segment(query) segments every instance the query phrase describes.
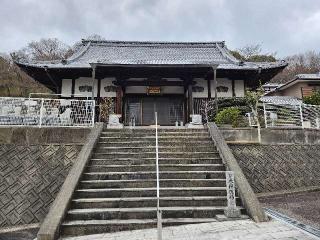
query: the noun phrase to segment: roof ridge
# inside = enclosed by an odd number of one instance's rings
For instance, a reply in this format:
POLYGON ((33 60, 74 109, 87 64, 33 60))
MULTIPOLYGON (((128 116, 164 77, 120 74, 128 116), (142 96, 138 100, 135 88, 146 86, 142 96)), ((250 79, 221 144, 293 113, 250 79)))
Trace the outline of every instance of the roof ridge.
POLYGON ((222 46, 222 47, 218 45, 217 46, 217 47, 223 56, 227 58, 230 62, 238 64, 242 63, 241 62, 241 61, 234 57, 227 48, 226 45, 222 46))
POLYGON ((134 45, 138 45, 140 46, 145 44, 146 45, 193 45, 214 45, 218 44, 223 46, 225 45, 225 41, 203 41, 199 42, 193 41, 131 41, 111 40, 102 40, 86 39, 82 39, 82 43, 90 43, 88 42, 95 44, 117 44, 134 45))
POLYGON ((91 42, 89 42, 85 45, 82 45, 82 46, 78 51, 73 54, 67 59, 67 63, 73 62, 75 60, 79 58, 84 55, 84 54, 89 48, 91 44, 91 42))

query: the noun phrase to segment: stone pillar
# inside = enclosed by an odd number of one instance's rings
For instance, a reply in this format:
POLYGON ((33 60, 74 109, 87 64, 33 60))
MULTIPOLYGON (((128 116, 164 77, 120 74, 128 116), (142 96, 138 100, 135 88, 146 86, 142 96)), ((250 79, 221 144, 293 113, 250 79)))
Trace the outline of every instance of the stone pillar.
POLYGON ((236 203, 235 186, 234 175, 233 171, 226 171, 226 179, 227 195, 227 199, 228 205, 226 209, 224 211, 225 216, 229 218, 239 218, 241 214, 239 209, 236 207, 236 203))

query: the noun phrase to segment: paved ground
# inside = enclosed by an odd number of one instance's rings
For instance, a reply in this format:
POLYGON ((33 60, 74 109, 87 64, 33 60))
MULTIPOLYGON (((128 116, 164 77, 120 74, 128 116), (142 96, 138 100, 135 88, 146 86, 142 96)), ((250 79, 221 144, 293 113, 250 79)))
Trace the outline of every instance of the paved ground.
POLYGON ((259 199, 263 206, 266 207, 271 208, 279 212, 295 219, 305 224, 307 224, 320 229, 320 191, 316 191, 318 192, 313 192, 297 193, 278 196, 263 197, 259 199))
POLYGON ((0 233, 0 240, 32 240, 37 237, 36 236, 39 229, 27 229, 29 230, 16 231, 14 232, 0 233))
MULTIPOLYGON (((163 228, 163 240, 231 240, 265 240, 269 239, 273 240, 275 239, 280 240, 310 240, 315 238, 305 234, 299 230, 288 226, 276 221, 272 221, 270 222, 257 224, 250 220, 243 220, 239 221, 217 222, 173 227, 163 228)), ((76 237, 63 238, 63 240, 139 240, 157 240, 157 234, 156 229, 147 229, 145 230, 139 230, 123 232, 76 237)))

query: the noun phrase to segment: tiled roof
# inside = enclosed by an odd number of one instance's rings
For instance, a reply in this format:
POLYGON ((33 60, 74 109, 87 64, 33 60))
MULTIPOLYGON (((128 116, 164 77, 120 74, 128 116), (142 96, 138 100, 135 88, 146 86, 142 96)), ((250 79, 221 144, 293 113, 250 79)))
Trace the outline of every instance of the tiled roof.
POLYGON ((219 69, 259 69, 259 67, 266 69, 284 66, 288 63, 283 62, 261 63, 245 62, 241 62, 231 55, 224 42, 140 42, 108 41, 83 40, 81 48, 67 60, 63 61, 57 61, 30 63, 22 63, 25 65, 40 67, 48 66, 50 68, 89 68, 91 63, 97 63, 103 65, 164 65, 198 65, 209 66, 219 64, 219 69))
POLYGON ((316 73, 314 74, 299 74, 295 76, 295 78, 289 81, 284 84, 282 84, 277 87, 271 91, 267 93, 266 94, 266 95, 271 94, 275 92, 280 91, 289 87, 297 83, 302 81, 304 82, 310 80, 315 81, 320 80, 320 73, 316 73))
POLYGON ((295 97, 291 96, 264 96, 260 98, 260 101, 266 103, 276 104, 287 105, 299 105, 303 102, 302 101, 295 97))
POLYGON ((310 80, 308 79, 313 80, 320 80, 320 73, 315 73, 317 74, 298 74, 296 77, 296 79, 303 79, 310 80))

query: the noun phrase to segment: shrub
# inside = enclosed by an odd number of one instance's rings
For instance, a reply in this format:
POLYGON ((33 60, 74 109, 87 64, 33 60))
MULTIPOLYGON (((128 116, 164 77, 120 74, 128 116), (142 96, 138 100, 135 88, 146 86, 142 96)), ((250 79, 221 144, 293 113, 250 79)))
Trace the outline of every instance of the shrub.
POLYGON ((239 125, 240 115, 240 111, 238 108, 234 107, 230 107, 222 110, 216 115, 215 122, 218 124, 232 124, 233 127, 237 127, 239 125))
POLYGON ((320 105, 320 91, 318 91, 314 92, 311 96, 305 97, 303 98, 303 102, 307 104, 316 105, 320 105))
POLYGON ((218 101, 218 107, 219 111, 230 107, 235 107, 239 109, 241 113, 241 115, 243 115, 248 112, 251 112, 251 110, 247 103, 245 98, 234 97, 232 98, 219 98, 218 101))

